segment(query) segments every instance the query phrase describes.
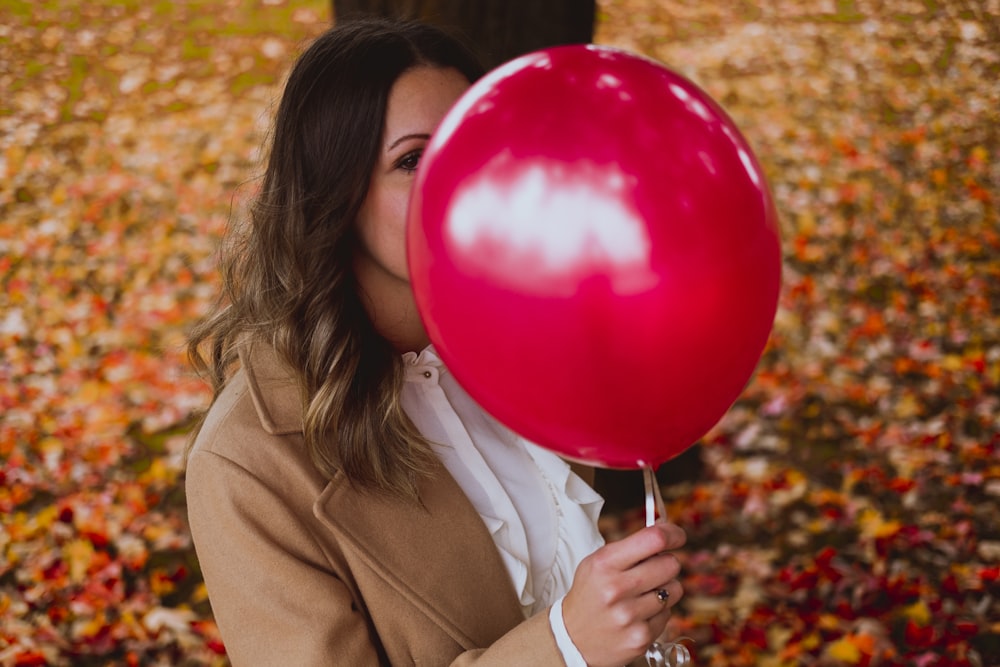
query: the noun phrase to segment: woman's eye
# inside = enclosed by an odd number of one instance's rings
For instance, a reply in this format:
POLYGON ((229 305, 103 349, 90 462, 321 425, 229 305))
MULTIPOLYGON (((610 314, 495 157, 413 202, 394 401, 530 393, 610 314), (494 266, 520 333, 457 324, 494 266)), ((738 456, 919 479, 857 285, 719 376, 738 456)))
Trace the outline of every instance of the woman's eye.
POLYGON ((410 152, 404 155, 397 161, 396 166, 398 168, 411 173, 417 169, 423 150, 419 149, 410 152))

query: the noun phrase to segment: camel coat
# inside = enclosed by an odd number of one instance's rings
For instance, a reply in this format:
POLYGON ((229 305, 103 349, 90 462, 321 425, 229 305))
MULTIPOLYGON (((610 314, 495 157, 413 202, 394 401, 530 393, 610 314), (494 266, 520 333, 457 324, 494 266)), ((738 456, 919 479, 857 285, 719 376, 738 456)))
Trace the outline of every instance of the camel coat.
POLYGON ((412 665, 547 666, 564 665, 544 611, 525 621, 515 590, 493 541, 481 518, 442 464, 419 488, 423 506, 359 492, 340 473, 327 480, 310 462, 303 443, 298 389, 272 350, 254 349, 212 408, 191 452, 185 477, 190 526, 214 614, 234 667, 412 665))

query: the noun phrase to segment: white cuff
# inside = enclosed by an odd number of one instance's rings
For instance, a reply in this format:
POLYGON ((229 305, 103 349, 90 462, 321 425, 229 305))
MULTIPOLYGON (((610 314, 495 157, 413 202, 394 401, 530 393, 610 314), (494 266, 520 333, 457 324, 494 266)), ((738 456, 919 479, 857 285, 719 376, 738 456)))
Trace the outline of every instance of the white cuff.
POLYGON ((562 607, 563 597, 560 597, 552 606, 549 613, 549 621, 559 649, 567 667, 587 667, 587 663, 573 642, 566 629, 564 622, 562 611, 562 607))

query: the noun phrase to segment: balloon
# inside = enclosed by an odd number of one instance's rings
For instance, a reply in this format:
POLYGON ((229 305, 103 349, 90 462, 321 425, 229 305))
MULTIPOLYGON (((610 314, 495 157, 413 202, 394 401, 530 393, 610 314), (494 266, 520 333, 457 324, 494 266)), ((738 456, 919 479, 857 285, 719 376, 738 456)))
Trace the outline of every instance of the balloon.
POLYGON ((412 288, 431 341, 460 384, 492 415, 522 435, 569 458, 609 467, 657 466, 688 448, 711 429, 739 396, 755 369, 772 327, 780 285, 781 257, 776 212, 761 167, 732 121, 710 97, 691 82, 655 62, 620 50, 593 46, 565 46, 534 52, 503 65, 473 85, 447 114, 425 149, 411 195, 407 228, 407 251, 412 288))

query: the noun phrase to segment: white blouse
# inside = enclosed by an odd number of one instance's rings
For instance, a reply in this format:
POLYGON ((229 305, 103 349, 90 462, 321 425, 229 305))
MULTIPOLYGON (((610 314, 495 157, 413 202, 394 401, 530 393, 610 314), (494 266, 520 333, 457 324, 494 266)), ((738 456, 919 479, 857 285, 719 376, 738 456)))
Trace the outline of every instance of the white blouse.
POLYGON ((489 415, 464 391, 430 346, 419 354, 405 353, 406 379, 401 396, 402 407, 421 433, 434 445, 435 452, 466 494, 490 532, 509 573, 526 618, 553 605, 550 622, 569 665, 582 660, 562 626, 561 601, 571 584, 578 563, 605 543, 596 525, 604 499, 570 469, 568 464, 553 453, 519 436, 489 415))

